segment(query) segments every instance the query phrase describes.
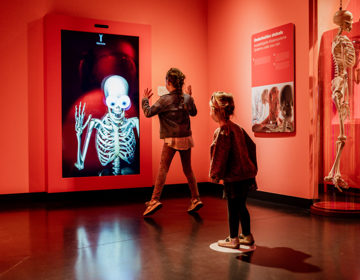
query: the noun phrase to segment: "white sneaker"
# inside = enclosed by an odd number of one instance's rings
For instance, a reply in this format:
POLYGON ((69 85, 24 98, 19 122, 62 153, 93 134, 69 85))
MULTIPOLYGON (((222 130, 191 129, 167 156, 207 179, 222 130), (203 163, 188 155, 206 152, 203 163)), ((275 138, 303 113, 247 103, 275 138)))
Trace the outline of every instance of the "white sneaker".
POLYGON ((224 240, 219 240, 218 242, 218 246, 223 247, 235 249, 238 249, 240 245, 240 242, 238 237, 232 238, 228 237, 224 240))
POLYGON ((245 236, 242 234, 240 234, 239 239, 240 245, 245 245, 250 246, 254 244, 255 242, 253 237, 252 234, 248 234, 250 235, 245 236))

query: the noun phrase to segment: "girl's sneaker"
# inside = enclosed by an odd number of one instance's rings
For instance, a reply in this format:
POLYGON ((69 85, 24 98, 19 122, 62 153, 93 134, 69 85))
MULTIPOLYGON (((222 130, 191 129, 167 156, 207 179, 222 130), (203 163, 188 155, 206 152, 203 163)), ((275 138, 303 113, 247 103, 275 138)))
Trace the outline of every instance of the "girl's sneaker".
POLYGON ((196 199, 192 199, 189 207, 187 211, 190 213, 197 211, 202 207, 203 207, 203 203, 202 202, 199 198, 194 198, 196 199))
POLYGON ((145 203, 146 207, 147 207, 144 213, 143 212, 143 216, 148 216, 153 214, 162 207, 162 203, 160 201, 156 200, 152 200, 150 201, 145 203))
POLYGON ((223 247, 235 249, 238 249, 240 245, 240 242, 238 237, 232 238, 228 237, 224 240, 219 240, 218 242, 218 246, 223 247))
POLYGON ((240 234, 239 239, 240 245, 245 245, 250 246, 254 244, 255 242, 253 237, 252 234, 250 234, 246 236, 242 234, 240 234))

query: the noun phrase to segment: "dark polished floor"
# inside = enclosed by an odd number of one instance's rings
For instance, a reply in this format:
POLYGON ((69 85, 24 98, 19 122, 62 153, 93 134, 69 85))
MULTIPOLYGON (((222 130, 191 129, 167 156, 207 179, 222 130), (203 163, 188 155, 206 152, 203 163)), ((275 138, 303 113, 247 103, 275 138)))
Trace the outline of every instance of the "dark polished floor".
POLYGON ((252 230, 256 240, 257 250, 246 255, 222 253, 211 250, 208 245, 226 236, 228 232, 226 217, 226 202, 220 198, 209 195, 203 197, 204 206, 196 216, 185 213, 189 202, 188 198, 167 198, 163 200, 164 207, 151 218, 143 219, 144 204, 139 199, 126 202, 124 198, 105 200, 93 200, 64 202, 60 201, 36 204, 24 207, 10 207, 0 210, 0 279, 60 279, 108 280, 153 279, 320 279, 360 279, 360 219, 333 218, 311 215, 307 209, 287 206, 251 199, 248 204, 252 219, 252 230))

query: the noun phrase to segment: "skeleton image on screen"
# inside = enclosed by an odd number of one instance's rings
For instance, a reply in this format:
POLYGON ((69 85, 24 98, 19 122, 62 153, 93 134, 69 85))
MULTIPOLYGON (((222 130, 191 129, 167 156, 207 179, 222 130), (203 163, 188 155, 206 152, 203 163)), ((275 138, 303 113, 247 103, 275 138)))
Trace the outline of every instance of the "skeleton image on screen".
POLYGON ((95 144, 98 158, 102 166, 112 163, 112 175, 132 174, 126 169, 122 169, 121 165, 121 161, 131 164, 134 160, 136 149, 136 139, 139 135, 139 120, 137 117, 125 118, 125 111, 131 107, 131 101, 128 95, 129 88, 128 83, 123 77, 117 75, 113 75, 104 79, 102 83, 102 87, 106 100, 106 104, 108 111, 101 119, 93 118, 91 113, 84 124, 86 104, 75 106, 75 128, 77 140, 77 161, 75 164, 76 168, 80 170, 84 169, 86 156, 92 133, 96 129, 95 144), (82 134, 86 128, 86 136, 82 144, 82 134))
POLYGON ((341 177, 340 168, 340 159, 342 151, 345 145, 346 138, 347 138, 344 132, 344 122, 350 114, 349 103, 348 76, 348 68, 352 68, 355 64, 356 60, 354 45, 347 36, 342 34, 343 31, 351 32, 353 20, 351 12, 340 9, 334 16, 334 23, 340 27, 337 34, 334 38, 332 44, 332 52, 335 68, 335 76, 332 82, 332 98, 339 116, 339 121, 340 133, 337 139, 336 146, 336 156, 332 167, 328 175, 323 179, 327 182, 333 183, 336 188, 341 192, 341 188, 348 188, 347 182, 341 177))

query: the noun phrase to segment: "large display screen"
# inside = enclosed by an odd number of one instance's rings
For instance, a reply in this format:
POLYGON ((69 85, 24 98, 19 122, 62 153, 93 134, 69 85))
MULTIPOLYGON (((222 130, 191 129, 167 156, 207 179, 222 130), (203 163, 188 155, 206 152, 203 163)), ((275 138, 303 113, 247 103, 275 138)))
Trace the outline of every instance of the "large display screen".
POLYGON ((139 112, 139 94, 147 87, 151 87, 151 29, 149 25, 81 18, 54 14, 49 14, 44 17, 44 41, 45 121, 45 180, 47 192, 61 192, 148 187, 152 186, 152 157, 151 120, 139 112))
POLYGON ((139 53, 139 37, 66 30, 61 30, 61 66, 62 106, 62 167, 63 177, 105 176, 139 174, 139 65, 138 61, 139 53))

